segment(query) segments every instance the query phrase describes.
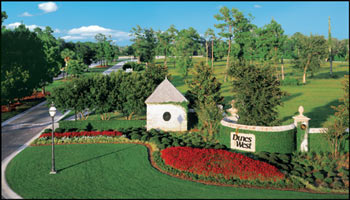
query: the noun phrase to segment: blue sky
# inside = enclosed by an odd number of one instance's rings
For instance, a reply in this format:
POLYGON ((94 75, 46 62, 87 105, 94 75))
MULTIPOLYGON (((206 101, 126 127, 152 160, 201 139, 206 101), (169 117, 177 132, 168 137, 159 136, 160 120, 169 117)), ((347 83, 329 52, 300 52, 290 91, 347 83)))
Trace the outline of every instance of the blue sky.
POLYGON ((166 30, 173 23, 178 30, 191 27, 195 28, 200 34, 204 34, 207 28, 211 28, 217 33, 220 31, 213 26, 218 22, 213 16, 219 13, 220 6, 227 6, 230 10, 233 6, 246 14, 251 13, 255 19, 251 22, 259 27, 263 26, 271 21, 272 17, 281 25, 287 35, 291 35, 296 32, 300 32, 307 35, 311 33, 321 35, 328 37, 328 17, 331 16, 332 37, 343 39, 349 38, 349 2, 343 1, 333 2, 266 2, 262 1, 254 2, 247 1, 241 2, 213 1, 197 2, 186 2, 182 1, 174 2, 131 2, 129 1, 121 2, 7 2, 1 2, 2 11, 6 11, 8 18, 4 23, 8 28, 12 28, 22 23, 30 28, 50 26, 55 31, 54 36, 63 38, 67 41, 94 41, 94 35, 100 32, 106 35, 111 35, 116 44, 122 46, 131 44, 130 39, 128 35, 132 28, 138 25, 156 30, 166 30))

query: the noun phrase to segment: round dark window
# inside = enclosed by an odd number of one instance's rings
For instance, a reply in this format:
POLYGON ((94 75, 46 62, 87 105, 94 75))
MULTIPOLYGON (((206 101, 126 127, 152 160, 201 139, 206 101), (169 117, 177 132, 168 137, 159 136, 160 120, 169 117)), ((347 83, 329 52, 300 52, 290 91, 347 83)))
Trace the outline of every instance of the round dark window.
POLYGON ((171 114, 169 112, 165 112, 163 115, 163 119, 166 121, 169 121, 171 117, 171 114))

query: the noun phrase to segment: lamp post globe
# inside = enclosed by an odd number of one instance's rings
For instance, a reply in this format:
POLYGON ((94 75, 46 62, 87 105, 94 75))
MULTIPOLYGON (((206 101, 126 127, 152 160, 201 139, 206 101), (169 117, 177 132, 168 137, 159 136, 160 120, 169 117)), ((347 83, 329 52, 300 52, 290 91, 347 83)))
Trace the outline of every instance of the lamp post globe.
POLYGON ((49 108, 49 113, 52 118, 52 167, 50 173, 51 174, 56 174, 55 165, 54 149, 54 117, 56 113, 56 108, 55 108, 53 103, 52 102, 50 109, 49 108))

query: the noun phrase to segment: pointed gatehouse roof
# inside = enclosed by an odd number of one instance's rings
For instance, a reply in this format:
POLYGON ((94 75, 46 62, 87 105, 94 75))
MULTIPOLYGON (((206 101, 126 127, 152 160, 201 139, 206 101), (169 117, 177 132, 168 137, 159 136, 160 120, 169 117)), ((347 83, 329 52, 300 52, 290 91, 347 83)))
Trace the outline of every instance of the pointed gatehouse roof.
POLYGON ((145 103, 155 103, 174 102, 179 102, 188 101, 173 85, 169 82, 167 78, 165 78, 165 80, 160 83, 156 88, 152 94, 146 99, 145 103))

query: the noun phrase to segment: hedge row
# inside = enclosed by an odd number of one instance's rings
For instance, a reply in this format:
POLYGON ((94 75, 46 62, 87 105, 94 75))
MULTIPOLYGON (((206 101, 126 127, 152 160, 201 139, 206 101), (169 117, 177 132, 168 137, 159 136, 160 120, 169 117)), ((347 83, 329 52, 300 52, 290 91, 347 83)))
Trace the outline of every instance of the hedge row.
POLYGON ((109 129, 115 130, 119 130, 122 128, 134 128, 145 127, 146 125, 146 121, 144 120, 110 120, 106 121, 96 120, 85 120, 83 121, 60 121, 59 123, 59 127, 68 130, 74 128, 80 130, 87 130, 87 126, 88 127, 93 130, 93 129, 102 131, 103 130, 111 130, 109 129))
MULTIPOLYGON (((256 152, 260 152, 264 151, 268 152, 289 153, 294 152, 296 149, 296 140, 295 136, 296 132, 296 128, 291 130, 279 132, 264 132, 245 130, 239 130, 239 133, 244 133, 253 134, 255 135, 256 147, 256 152)), ((235 132, 237 130, 232 128, 226 127, 221 125, 220 127, 220 131, 218 137, 218 141, 219 139, 220 143, 225 145, 229 148, 231 146, 230 141, 231 141, 230 134, 231 132, 235 132)))

